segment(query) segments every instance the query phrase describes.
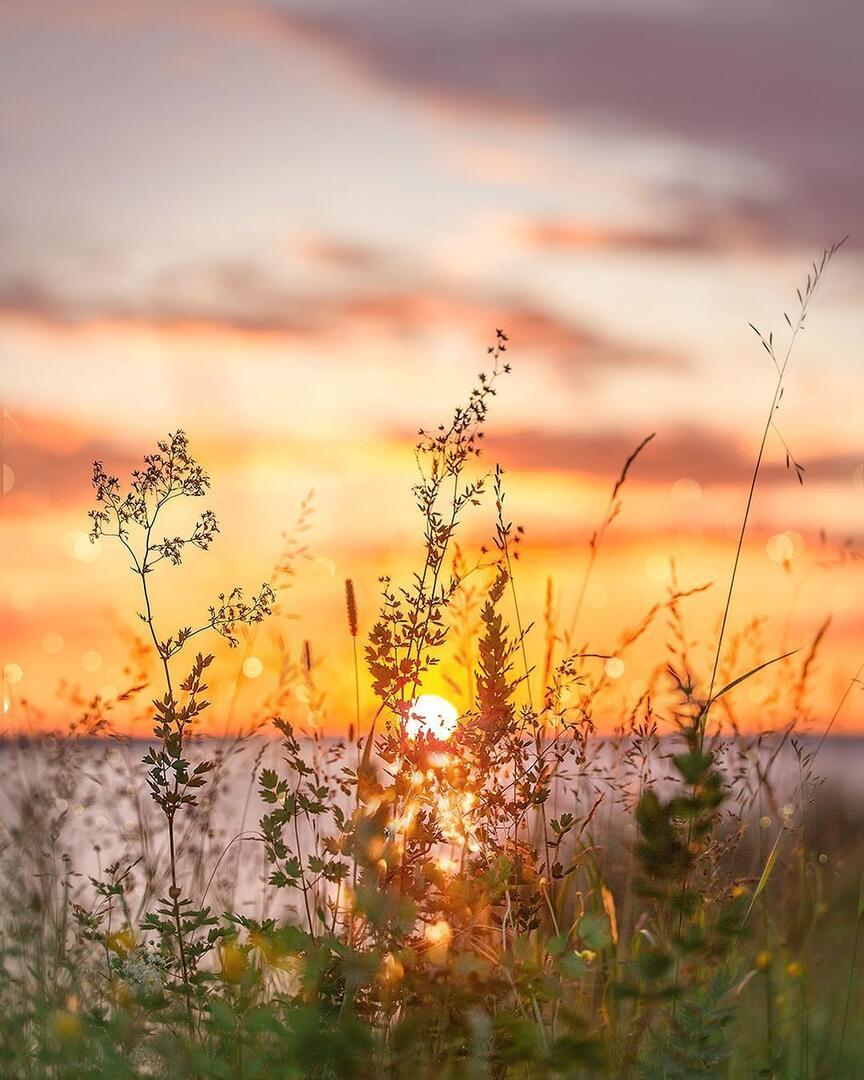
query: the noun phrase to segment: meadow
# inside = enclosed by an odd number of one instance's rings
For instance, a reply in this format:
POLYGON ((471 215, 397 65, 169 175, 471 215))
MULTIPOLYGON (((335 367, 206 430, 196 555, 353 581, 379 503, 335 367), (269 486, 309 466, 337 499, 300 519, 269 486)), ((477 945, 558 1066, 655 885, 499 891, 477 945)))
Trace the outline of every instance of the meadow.
POLYGON ((173 506, 206 497, 211 481, 181 430, 162 441, 125 486, 102 461, 93 465, 92 537, 119 546, 139 586, 140 635, 130 657, 130 685, 112 701, 90 700, 61 732, 4 740, 0 916, 0 1071, 10 1077, 752 1077, 856 1077, 864 1060, 858 946, 864 907, 860 802, 852 796, 858 742, 831 738, 832 724, 861 686, 859 669, 815 734, 811 703, 823 633, 790 652, 765 656, 756 621, 730 633, 739 562, 793 347, 835 245, 809 273, 782 343, 758 334, 777 377, 726 578, 708 667, 688 627, 688 604, 703 588, 681 590, 673 574, 665 597, 610 649, 590 644, 581 602, 646 440, 624 462, 587 553, 582 588, 566 621, 550 599, 542 625, 527 625, 520 609, 519 556, 524 534, 510 522, 505 474, 480 453, 498 382, 509 374, 507 335, 498 330, 483 374, 450 421, 418 435, 415 492, 423 557, 407 582, 381 577, 379 611, 367 618, 350 579, 345 582, 345 628, 355 692, 340 738, 306 727, 327 690, 314 641, 285 656, 276 709, 254 709, 228 738, 208 737, 207 671, 220 661, 213 640, 237 649, 267 625, 300 547, 251 595, 238 587, 217 596, 204 621, 169 629, 160 617, 156 581, 211 548, 220 526, 208 509, 182 535, 171 535, 173 506), (658 624, 666 640, 634 705, 614 699, 616 663, 658 624), (740 724, 735 696, 754 677, 772 680, 772 701, 786 721, 771 731, 740 724), (484 501, 496 511, 489 545, 471 555, 458 541, 465 518, 484 501), (154 735, 144 743, 118 735, 113 722, 121 714, 149 717, 154 735), (423 690, 431 672, 444 669, 464 710, 423 690), (361 708, 361 685, 375 694, 376 709, 361 708))

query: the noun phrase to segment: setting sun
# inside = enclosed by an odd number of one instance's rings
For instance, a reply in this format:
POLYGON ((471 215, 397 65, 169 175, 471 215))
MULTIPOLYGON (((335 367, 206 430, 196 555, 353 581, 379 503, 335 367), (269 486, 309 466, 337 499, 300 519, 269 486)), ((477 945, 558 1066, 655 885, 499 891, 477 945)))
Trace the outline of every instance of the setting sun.
POLYGON ((6 0, 0 21, 0 1079, 350 1080, 357 1077, 631 1080, 641 1077, 807 1080, 864 1076, 864 321, 863 2, 716 3, 711 0, 510 0, 470 4, 285 0, 6 0))
POLYGON ((442 741, 447 740, 453 733, 457 725, 459 716, 458 710, 444 698, 433 694, 424 694, 417 697, 411 705, 405 725, 406 733, 410 739, 416 739, 421 733, 442 741))

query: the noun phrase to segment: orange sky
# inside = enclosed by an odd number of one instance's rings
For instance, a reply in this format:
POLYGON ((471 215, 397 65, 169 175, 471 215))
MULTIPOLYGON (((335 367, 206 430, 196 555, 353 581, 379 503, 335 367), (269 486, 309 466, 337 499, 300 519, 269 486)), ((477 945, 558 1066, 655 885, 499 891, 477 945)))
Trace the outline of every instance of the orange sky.
MULTIPOLYGON (((831 615, 818 664, 817 720, 829 715, 862 659, 864 587, 858 550, 864 505, 862 253, 854 235, 863 168, 860 110, 849 109, 852 73, 840 39, 817 56, 820 123, 795 98, 794 62, 820 31, 798 10, 755 78, 766 23, 745 7, 618 3, 614 18, 598 5, 506 2, 502 8, 418 13, 412 25, 399 5, 201 2, 70 2, 4 8, 0 198, 0 368, 4 423, 0 606, 6 730, 67 720, 71 707, 56 688, 77 685, 85 696, 124 689, 125 631, 135 627, 133 582, 118 551, 86 546, 89 463, 98 456, 122 476, 167 432, 182 425, 214 480, 211 502, 224 528, 215 547, 163 582, 165 621, 192 619, 217 589, 266 579, 305 494, 315 489, 308 552, 281 615, 226 660, 214 685, 213 725, 237 724, 271 694, 281 651, 311 640, 329 685, 327 729, 344 728, 352 672, 342 610, 344 577, 357 581, 364 626, 372 621, 377 574, 410 574, 420 530, 410 500, 415 429, 443 421, 468 391, 496 325, 508 329, 514 370, 492 405, 487 453, 506 467, 510 514, 527 529, 519 596, 530 618, 540 618, 549 577, 566 624, 609 488, 628 452, 651 430, 658 435, 634 468, 622 513, 598 562, 583 620, 596 650, 615 653, 619 634, 663 595, 671 557, 683 585, 716 582, 692 607, 693 629, 709 662, 753 457, 772 390, 772 367, 747 324, 781 333, 808 265, 824 243, 854 233, 827 276, 792 362, 776 425, 807 473, 803 488, 786 469, 780 439, 772 434, 733 610, 730 641, 755 616, 767 616, 754 648, 761 659, 808 643, 831 615), (735 75, 735 102, 718 102, 709 80, 718 54, 735 75)), ((663 627, 628 658, 603 714, 610 724, 662 655, 663 627)), ((738 693, 752 723, 773 722, 768 682, 738 693)), ((465 528, 465 550, 477 551, 491 524, 487 507, 465 528)), ((854 694, 837 727, 863 722, 854 694)), ((859 15, 836 0, 851 42, 859 15)))

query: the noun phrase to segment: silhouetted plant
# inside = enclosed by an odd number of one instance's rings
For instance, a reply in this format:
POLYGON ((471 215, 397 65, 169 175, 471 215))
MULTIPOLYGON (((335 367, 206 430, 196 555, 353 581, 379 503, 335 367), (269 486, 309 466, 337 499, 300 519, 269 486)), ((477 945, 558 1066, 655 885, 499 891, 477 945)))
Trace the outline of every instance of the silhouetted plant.
POLYGON ((177 955, 190 1023, 192 1015, 188 997, 198 961, 217 940, 212 930, 216 922, 207 908, 196 908, 183 893, 177 871, 176 818, 182 808, 194 806, 214 763, 204 760, 192 766, 185 755, 187 731, 207 708, 205 674, 214 657, 197 653, 187 677, 180 682, 178 698, 170 665, 191 639, 210 629, 225 638, 232 647, 237 645, 236 627, 258 623, 270 613, 276 596, 268 583, 248 602, 239 586, 219 595, 217 603, 209 607, 209 617, 195 628, 186 625, 165 638, 157 631, 150 577, 163 560, 177 568, 189 547, 207 551, 219 530, 215 516, 209 508, 202 513, 188 535, 157 538, 154 532, 167 505, 179 499, 204 497, 211 484, 208 475, 190 453, 187 435, 179 430, 157 444, 157 451, 145 456, 143 467, 133 472, 128 491, 124 495, 118 477, 108 474, 100 461, 94 463, 92 481, 98 506, 89 512, 92 523, 90 539, 117 538, 132 559, 132 569, 140 581, 145 610, 138 615, 147 628, 164 676, 165 694, 154 701, 154 734, 159 741, 144 757, 151 796, 166 817, 169 846, 170 888, 157 911, 148 915, 143 928, 158 932, 167 950, 173 942, 177 955), (200 940, 199 931, 211 930, 208 940, 200 940))
MULTIPOLYGON (((628 457, 590 544, 572 621, 561 630, 561 595, 547 580, 541 664, 532 667, 520 593, 522 529, 510 522, 503 469, 475 470, 489 405, 504 374, 507 337, 499 330, 489 352, 491 364, 447 426, 419 434, 415 494, 422 527, 421 567, 405 585, 385 578, 364 651, 375 711, 364 715, 358 645, 364 623, 353 578, 344 583, 353 702, 329 687, 334 652, 317 642, 279 640, 274 689, 246 716, 240 736, 206 749, 197 739, 215 657, 183 650, 206 630, 246 650, 307 549, 308 499, 269 584, 249 599, 237 588, 220 593, 203 616, 165 635, 153 601, 153 571, 171 575, 193 548, 207 550, 219 529, 209 510, 180 535, 163 534, 169 503, 206 494, 210 482, 180 431, 158 445, 126 489, 97 462, 92 536, 116 538, 140 581, 143 627, 164 682, 152 706, 154 741, 144 759, 149 798, 137 799, 137 774, 129 767, 109 796, 136 807, 129 852, 79 883, 62 844, 70 802, 89 755, 104 753, 109 778, 123 741, 45 740, 42 771, 23 792, 9 840, 1 837, 0 1064, 10 1076, 84 1077, 480 1077, 814 1075, 805 952, 810 935, 838 933, 820 921, 828 873, 807 851, 816 757, 796 736, 828 622, 798 659, 768 654, 760 619, 725 639, 739 560, 736 555, 709 679, 700 679, 700 656, 685 623, 687 600, 708 587, 682 588, 674 566, 667 594, 594 653, 575 638, 584 597, 606 533, 619 514, 625 482, 651 436, 628 457), (740 732, 732 692, 757 674, 780 676, 771 706, 791 712, 776 740, 740 732), (634 698, 614 694, 615 667, 665 618, 668 644, 634 698), (423 722, 419 699, 447 660, 445 678, 463 707, 445 726, 423 722), (494 513, 491 539, 474 563, 456 541, 470 509, 490 492, 494 513), (240 828, 220 831, 214 823, 245 752, 251 752, 240 828), (783 746, 796 755, 796 792, 784 807, 772 769, 783 746), (782 846, 793 835, 798 845, 777 884, 782 846), (256 829, 244 827, 255 792, 263 806, 256 829), (330 718, 350 733, 347 742, 320 733, 330 718), (250 741, 266 719, 280 738, 250 741), (610 739, 593 738, 601 718, 615 724, 610 739), (791 881, 795 899, 777 903, 791 881)), ((81 712, 71 734, 113 735, 110 710, 121 700, 133 707, 146 682, 137 641, 127 690, 114 701, 74 699, 81 712)), ((837 1075, 860 1047, 852 1021, 857 1000, 854 944, 836 1017, 819 1021, 824 1039, 838 1027, 837 1075)), ((786 365, 764 339, 779 376, 765 437, 772 431, 786 365)), ((799 329, 831 248, 801 294, 799 329)), ((762 456, 760 451, 739 536, 740 555, 762 456)), ((847 686, 829 728, 861 676, 847 686)), ((860 929, 860 892, 849 903, 860 929)))

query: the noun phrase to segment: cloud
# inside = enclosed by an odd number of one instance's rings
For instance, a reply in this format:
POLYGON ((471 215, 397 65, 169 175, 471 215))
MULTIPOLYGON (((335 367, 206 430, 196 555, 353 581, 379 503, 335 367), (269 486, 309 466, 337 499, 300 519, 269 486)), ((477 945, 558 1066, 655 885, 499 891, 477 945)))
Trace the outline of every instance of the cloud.
POLYGON ((762 163, 774 174, 768 187, 752 191, 739 175, 715 184, 716 178, 689 175, 688 159, 681 157, 674 184, 657 179, 655 187, 681 205, 691 203, 712 215, 730 211, 780 242, 791 240, 823 245, 850 231, 853 240, 864 235, 864 113, 859 104, 864 86, 859 55, 864 28, 864 6, 854 0, 790 0, 782 5, 700 0, 572 0, 480 0, 469 6, 450 0, 417 6, 392 0, 362 5, 349 0, 275 0, 253 3, 219 0, 177 6, 166 0, 29 4, 14 0, 5 17, 13 25, 90 27, 93 32, 133 34, 147 28, 172 26, 277 45, 281 42, 325 54, 354 85, 410 92, 428 105, 465 116, 480 112, 512 123, 552 119, 569 129, 574 123, 619 145, 659 136, 674 140, 668 150, 655 144, 652 154, 676 157, 676 144, 727 151, 733 164, 762 163))
POLYGON ((378 249, 372 246, 342 240, 327 236, 311 236, 301 237, 297 245, 298 253, 313 263, 336 269, 357 272, 371 272, 380 271, 388 262, 386 256, 378 249))
POLYGON ((680 222, 665 228, 619 228, 582 221, 576 218, 547 217, 521 220, 514 224, 515 236, 527 247, 536 251, 559 253, 573 253, 593 251, 646 252, 652 254, 712 254, 726 250, 739 252, 744 248, 763 249, 771 243, 770 233, 763 222, 753 220, 743 214, 732 212, 713 215, 693 210, 680 222))
MULTIPOLYGON (((105 460, 112 472, 125 476, 140 465, 140 458, 136 458, 114 440, 97 433, 92 427, 46 415, 16 412, 7 421, 14 438, 3 447, 4 462, 12 468, 15 479, 14 487, 7 498, 7 508, 14 512, 17 507, 26 512, 46 502, 42 496, 46 491, 51 504, 86 504, 90 496, 90 478, 93 460, 105 460)), ((86 518, 82 518, 81 528, 86 529, 86 518)))
POLYGON ((537 4, 524 0, 473 4, 470 10, 452 0, 420 7, 391 2, 373 5, 331 5, 323 11, 307 5, 285 4, 285 33, 300 23, 367 68, 368 77, 455 107, 554 117, 566 124, 581 120, 615 138, 660 134, 697 146, 718 148, 770 166, 780 185, 746 197, 702 190, 683 173, 672 196, 698 200, 710 210, 731 204, 738 214, 770 230, 778 239, 824 244, 847 232, 864 235, 864 210, 860 197, 864 173, 864 113, 859 104, 864 87, 859 54, 864 28, 864 6, 847 0, 776 5, 729 4, 635 5, 537 4))
MULTIPOLYGON (((284 336, 289 339, 337 341, 347 336, 379 334, 411 341, 454 328, 485 345, 497 326, 505 327, 515 348, 536 354, 564 379, 602 379, 618 371, 643 370, 685 373, 690 367, 687 356, 618 340, 518 296, 455 288, 447 282, 402 272, 403 283, 363 274, 353 290, 304 294, 252 263, 231 262, 192 268, 159 277, 140 299, 103 295, 75 296, 39 279, 19 277, 0 280, 0 318, 31 320, 53 326, 71 327, 102 323, 169 331, 197 329, 217 332, 284 336)), ((373 257, 364 251, 364 262, 373 257)))
MULTIPOLYGON (((558 471, 610 479, 618 475, 623 464, 640 440, 640 433, 615 431, 558 434, 535 430, 525 430, 507 434, 490 436, 486 448, 487 455, 511 470, 558 471)), ((753 466, 753 449, 741 445, 723 432, 681 427, 667 432, 660 432, 639 457, 633 468, 633 478, 650 482, 671 483, 684 478, 695 480, 702 484, 744 484, 749 480, 753 466)), ((848 483, 860 460, 839 454, 826 454, 803 460, 806 470, 806 483, 848 483)), ((794 473, 787 470, 783 461, 768 461, 762 467, 760 482, 795 484, 794 473)))
POLYGON ((74 305, 46 282, 41 281, 34 277, 18 276, 5 278, 0 285, 0 315, 37 320, 53 324, 68 323, 74 319, 74 305))
POLYGON ((281 286, 250 263, 227 262, 216 266, 162 275, 149 289, 133 297, 104 293, 77 293, 34 276, 11 276, 0 282, 0 315, 13 319, 28 319, 53 325, 70 327, 102 322, 133 325, 138 324, 169 329, 196 325, 258 333, 310 331, 318 321, 309 300, 281 286))

